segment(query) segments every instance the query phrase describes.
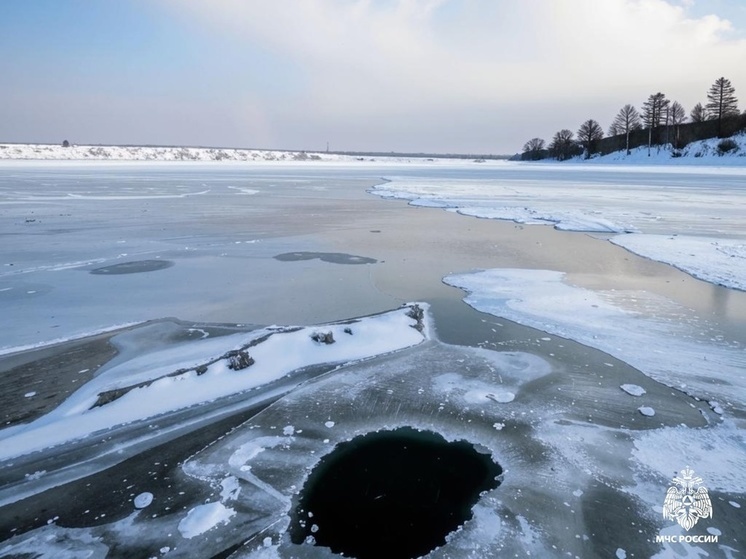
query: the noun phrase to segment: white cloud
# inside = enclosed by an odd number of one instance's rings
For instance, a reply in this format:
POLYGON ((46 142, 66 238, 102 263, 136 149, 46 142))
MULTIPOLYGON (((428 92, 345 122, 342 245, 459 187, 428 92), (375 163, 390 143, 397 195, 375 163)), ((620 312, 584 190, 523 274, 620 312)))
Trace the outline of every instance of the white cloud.
MULTIPOLYGON (((265 99, 265 110, 283 120, 298 118, 346 124, 359 135, 378 118, 405 118, 414 125, 447 112, 489 111, 503 116, 524 102, 527 106, 541 104, 563 111, 569 128, 594 115, 583 112, 585 104, 607 102, 611 113, 627 102, 639 105, 649 94, 660 90, 688 106, 704 98, 707 88, 719 75, 730 77, 738 91, 746 49, 746 40, 735 38, 731 23, 715 15, 691 18, 688 7, 663 0, 379 0, 304 0, 300 2, 252 0, 172 0, 173 9, 185 10, 220 33, 231 33, 248 48, 259 46, 297 64, 305 71, 306 87, 298 93, 292 107, 274 107, 271 99, 265 99)), ((524 130, 525 137, 552 132, 524 130)))

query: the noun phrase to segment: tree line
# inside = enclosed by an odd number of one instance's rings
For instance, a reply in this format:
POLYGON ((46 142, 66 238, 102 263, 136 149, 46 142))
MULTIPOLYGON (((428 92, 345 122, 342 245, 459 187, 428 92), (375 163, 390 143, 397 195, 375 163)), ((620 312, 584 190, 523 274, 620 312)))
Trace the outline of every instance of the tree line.
MULTIPOLYGON (((638 111, 632 104, 626 104, 621 108, 609 127, 606 138, 607 150, 625 149, 628 156, 633 148, 647 144, 649 149, 654 145, 671 144, 674 156, 680 155, 680 150, 691 141, 714 137, 726 138, 738 131, 746 128, 746 112, 741 116, 734 88, 728 79, 721 77, 707 90, 707 104, 697 103, 688 114, 680 103, 670 100, 661 92, 651 94, 638 111)), ((596 120, 590 119, 581 124, 576 133, 568 129, 563 129, 555 133, 548 146, 543 138, 533 138, 524 144, 521 160, 538 160, 552 157, 560 161, 583 154, 588 159, 599 150, 599 145, 605 137, 604 130, 596 120)))

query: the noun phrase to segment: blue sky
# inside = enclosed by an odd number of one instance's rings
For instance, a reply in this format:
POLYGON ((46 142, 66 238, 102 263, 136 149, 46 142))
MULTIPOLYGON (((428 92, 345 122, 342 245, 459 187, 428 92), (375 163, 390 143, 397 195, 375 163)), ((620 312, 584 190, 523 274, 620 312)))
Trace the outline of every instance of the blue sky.
POLYGON ((1 0, 0 13, 0 142, 49 142, 206 145, 300 149, 332 149, 502 153, 516 152, 532 136, 548 138, 561 127, 576 130, 582 121, 594 117, 605 127, 625 102, 639 106, 649 94, 662 91, 688 108, 705 99, 707 89, 718 76, 729 77, 746 106, 746 2, 739 0, 293 0, 1 0))

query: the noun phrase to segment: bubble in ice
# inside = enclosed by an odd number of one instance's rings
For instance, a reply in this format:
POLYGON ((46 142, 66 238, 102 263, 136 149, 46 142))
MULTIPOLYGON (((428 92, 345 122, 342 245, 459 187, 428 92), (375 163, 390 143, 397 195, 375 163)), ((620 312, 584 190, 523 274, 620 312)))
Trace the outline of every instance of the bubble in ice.
POLYGON ((142 509, 148 507, 152 502, 154 498, 153 494, 149 492, 144 492, 137 495, 134 499, 134 506, 138 509, 142 509))

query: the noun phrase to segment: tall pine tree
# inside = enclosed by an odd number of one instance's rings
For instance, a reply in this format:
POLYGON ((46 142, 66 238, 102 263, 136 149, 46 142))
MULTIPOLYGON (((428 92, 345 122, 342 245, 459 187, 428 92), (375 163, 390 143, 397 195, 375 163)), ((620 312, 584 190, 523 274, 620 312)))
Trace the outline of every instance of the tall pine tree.
POLYGON ((708 101, 706 108, 707 112, 712 120, 717 120, 718 136, 723 138, 723 120, 734 116, 738 116, 738 102, 735 96, 735 90, 729 79, 722 77, 715 81, 709 90, 707 95, 708 101))

